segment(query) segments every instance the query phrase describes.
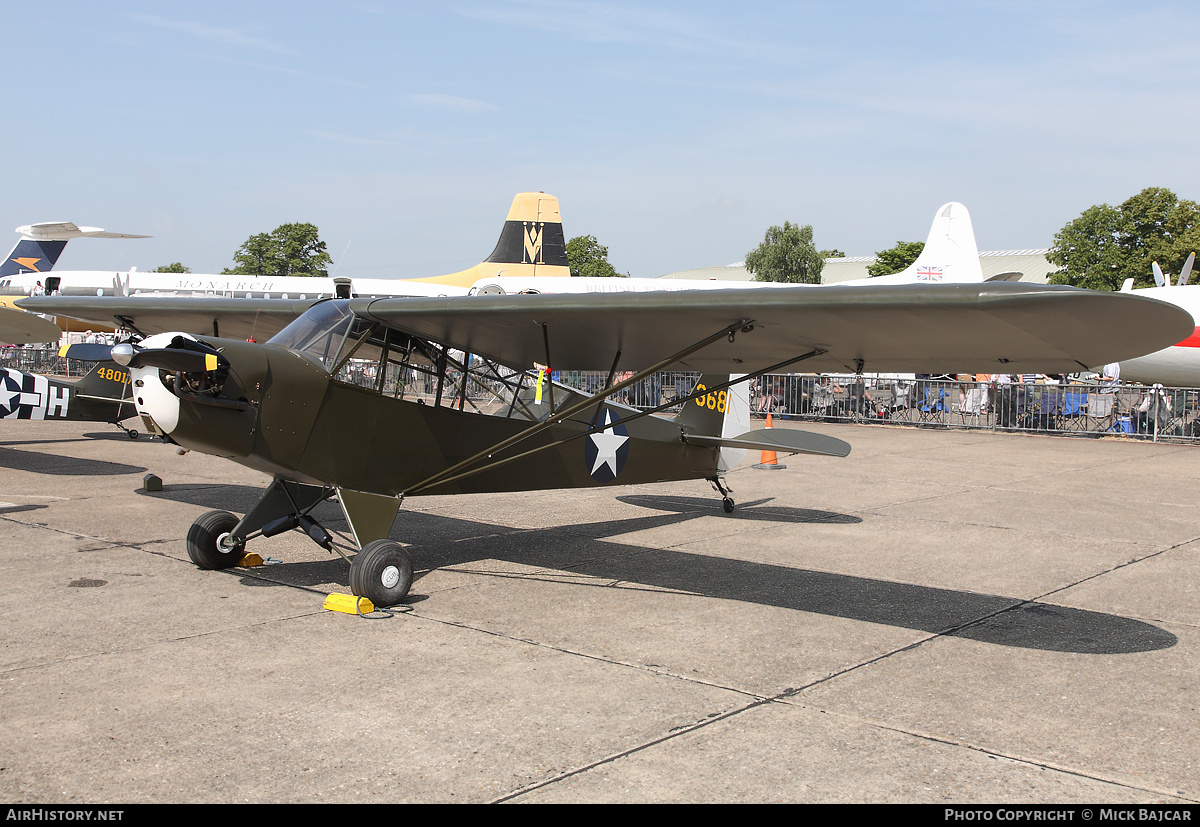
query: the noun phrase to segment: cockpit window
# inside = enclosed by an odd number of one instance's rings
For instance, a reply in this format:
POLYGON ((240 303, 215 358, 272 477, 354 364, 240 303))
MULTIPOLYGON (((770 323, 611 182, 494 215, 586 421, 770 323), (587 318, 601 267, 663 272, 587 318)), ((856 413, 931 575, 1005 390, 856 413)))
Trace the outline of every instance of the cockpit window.
POLYGON ((269 340, 269 344, 283 346, 300 352, 324 366, 327 371, 332 369, 355 317, 349 309, 349 300, 330 300, 315 305, 269 340))

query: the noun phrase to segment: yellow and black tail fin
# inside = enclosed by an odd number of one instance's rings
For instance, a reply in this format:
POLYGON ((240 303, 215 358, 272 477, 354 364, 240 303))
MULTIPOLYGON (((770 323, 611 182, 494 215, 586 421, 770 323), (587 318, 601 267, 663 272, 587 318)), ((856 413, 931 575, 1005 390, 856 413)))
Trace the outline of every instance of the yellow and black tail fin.
POLYGON ((566 244, 558 200, 555 196, 539 192, 517 193, 514 199, 495 248, 483 262, 468 269, 457 273, 434 277, 412 279, 416 281, 465 287, 469 287, 482 278, 501 275, 522 277, 541 276, 568 277, 570 273, 566 255, 566 244))

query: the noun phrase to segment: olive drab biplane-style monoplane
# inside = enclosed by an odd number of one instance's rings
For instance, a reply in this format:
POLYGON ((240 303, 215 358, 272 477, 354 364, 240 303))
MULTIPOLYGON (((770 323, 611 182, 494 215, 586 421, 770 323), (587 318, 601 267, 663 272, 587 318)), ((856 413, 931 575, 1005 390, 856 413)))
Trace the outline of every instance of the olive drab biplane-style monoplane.
MULTIPOLYGON (((251 541, 297 528, 349 561, 351 590, 383 607, 403 601, 412 582, 413 561, 388 535, 404 499, 423 494, 495 492, 708 479, 732 511, 722 454, 727 448, 845 456, 850 447, 839 439, 787 429, 734 432, 729 426, 735 384, 771 372, 1072 372, 1152 351, 1180 340, 1195 327, 1190 316, 1177 308, 1140 297, 1016 283, 975 285, 915 285, 571 295, 468 296, 448 298, 327 300, 314 304, 265 344, 174 332, 159 333, 112 347, 111 358, 130 368, 138 411, 148 426, 185 448, 229 458, 274 477, 257 504, 241 517, 217 510, 198 518, 187 534, 188 555, 203 569, 237 564, 251 541), (620 392, 665 369, 702 375, 658 406, 640 410, 618 402, 620 392), (351 556, 311 515, 318 503, 335 498, 339 502, 358 550, 351 556), (588 392, 547 381, 544 369, 597 371, 608 379, 588 392), (487 388, 491 404, 466 406, 469 387, 487 388), (680 409, 673 418, 657 415, 668 408, 680 409), (413 378, 426 392, 412 395, 413 378)), ((170 307, 130 302, 121 313, 129 330, 161 329, 170 322, 170 307)), ((231 312, 217 300, 211 312, 231 312)))

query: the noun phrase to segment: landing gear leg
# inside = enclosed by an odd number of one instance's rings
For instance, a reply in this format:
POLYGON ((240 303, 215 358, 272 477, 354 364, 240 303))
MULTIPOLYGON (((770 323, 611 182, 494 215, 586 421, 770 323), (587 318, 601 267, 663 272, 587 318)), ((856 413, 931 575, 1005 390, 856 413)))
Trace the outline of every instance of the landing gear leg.
POLYGON ((732 490, 725 485, 723 480, 719 477, 709 478, 709 482, 713 487, 722 497, 722 506, 725 513, 732 513, 735 508, 735 503, 731 496, 732 490))

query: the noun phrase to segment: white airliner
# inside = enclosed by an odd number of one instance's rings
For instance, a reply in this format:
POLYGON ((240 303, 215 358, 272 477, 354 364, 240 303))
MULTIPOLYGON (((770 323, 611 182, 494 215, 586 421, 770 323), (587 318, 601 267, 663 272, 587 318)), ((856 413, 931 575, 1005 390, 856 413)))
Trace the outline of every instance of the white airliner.
MULTIPOLYGON (((969 213, 962 203, 950 202, 937 209, 926 244, 917 260, 902 272, 891 275, 839 282, 839 285, 867 285, 938 283, 980 283, 985 282, 969 213)), ((627 278, 548 277, 509 277, 498 275, 477 280, 470 289, 471 294, 628 292, 645 292, 792 286, 796 285, 754 281, 627 278)), ((996 275, 985 281, 1018 281, 1022 273, 1011 272, 996 275)))
MULTIPOLYGON (((1120 362, 1120 379, 1143 384, 1159 384, 1176 387, 1200 387, 1200 326, 1193 335, 1171 347, 1137 358, 1120 362)), ((1127 279, 1121 290, 1173 304, 1189 312, 1196 319, 1200 319, 1200 286, 1187 286, 1195 256, 1194 252, 1186 262, 1176 284, 1172 284, 1163 274, 1157 263, 1153 264, 1157 287, 1133 290, 1132 279, 1127 279)))

